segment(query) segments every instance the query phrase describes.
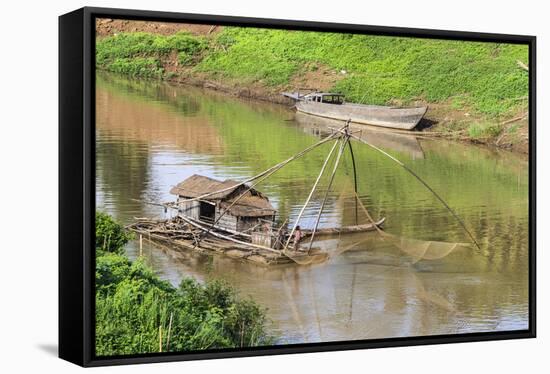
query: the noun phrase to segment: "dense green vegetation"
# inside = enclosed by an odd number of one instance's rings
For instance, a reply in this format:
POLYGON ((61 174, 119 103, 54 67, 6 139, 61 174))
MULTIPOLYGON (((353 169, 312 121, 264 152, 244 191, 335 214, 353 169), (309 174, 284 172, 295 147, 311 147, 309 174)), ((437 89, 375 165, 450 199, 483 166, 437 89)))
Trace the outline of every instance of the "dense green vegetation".
POLYGON ((123 247, 132 237, 131 233, 126 232, 122 226, 115 221, 112 217, 105 213, 101 212, 96 212, 95 223, 96 238, 95 243, 96 252, 102 253, 107 252, 117 253, 119 254, 123 253, 123 247))
POLYGON ((338 72, 345 71, 345 77, 336 83, 335 89, 346 94, 349 100, 380 104, 397 99, 407 102, 418 99, 435 102, 453 98, 457 105, 471 104, 479 111, 490 114, 501 114, 518 104, 517 100, 527 94, 528 86, 527 74, 517 67, 516 60, 527 61, 527 46, 512 45, 373 36, 235 28, 226 28, 217 40, 230 46, 227 53, 219 49, 204 60, 198 68, 231 76, 264 80, 269 84, 288 83, 293 74, 301 73, 306 69, 316 69, 323 64, 338 72))
POLYGON ((177 289, 165 281, 160 280, 149 267, 145 265, 141 259, 133 262, 122 254, 122 246, 130 239, 122 227, 106 214, 96 213, 96 254, 96 355, 103 356, 159 352, 209 349, 265 345, 271 343, 271 339, 266 332, 266 318, 263 310, 253 301, 240 299, 235 290, 222 281, 215 280, 202 285, 190 278, 184 279, 177 289), (103 245, 107 241, 110 245, 103 245))
POLYGON ((162 58, 174 52, 177 53, 178 62, 184 65, 192 63, 194 58, 206 47, 205 41, 183 32, 168 36, 156 35, 139 32, 134 33, 122 33, 118 35, 98 40, 96 47, 96 65, 107 70, 132 76, 151 77, 163 77, 164 69, 161 63, 162 58))
POLYGON ((380 104, 397 101, 406 104, 418 100, 429 102, 445 102, 455 109, 468 109, 487 117, 504 116, 525 107, 528 88, 528 74, 517 66, 517 61, 528 62, 528 47, 523 45, 438 40, 277 30, 225 27, 218 35, 202 38, 183 33, 167 36, 139 33, 121 34, 100 39, 97 44, 97 64, 99 68, 139 76, 175 76, 176 72, 165 73, 162 67, 172 53, 176 53, 178 62, 194 72, 223 79, 234 80, 243 84, 257 83, 269 89, 280 89, 290 85, 293 77, 320 70, 337 75, 333 89, 345 94, 350 101, 380 104))

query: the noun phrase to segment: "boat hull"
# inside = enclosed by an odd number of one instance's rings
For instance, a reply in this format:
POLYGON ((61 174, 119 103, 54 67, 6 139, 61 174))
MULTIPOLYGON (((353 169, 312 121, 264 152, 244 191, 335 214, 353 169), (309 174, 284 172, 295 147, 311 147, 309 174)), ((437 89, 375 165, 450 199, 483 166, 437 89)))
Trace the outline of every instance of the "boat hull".
POLYGON ((404 130, 412 130, 420 121, 427 111, 427 107, 402 108, 382 106, 345 103, 340 105, 330 104, 308 101, 298 101, 296 104, 297 111, 304 113, 321 117, 344 121, 350 121, 354 123, 404 130))

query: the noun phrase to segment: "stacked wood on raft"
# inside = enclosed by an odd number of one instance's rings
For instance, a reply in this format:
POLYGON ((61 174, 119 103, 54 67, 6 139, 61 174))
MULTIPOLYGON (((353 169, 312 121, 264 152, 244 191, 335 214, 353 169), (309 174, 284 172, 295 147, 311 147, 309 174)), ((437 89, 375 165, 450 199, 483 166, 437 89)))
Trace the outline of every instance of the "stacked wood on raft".
POLYGON ((187 249, 193 249, 199 251, 211 251, 221 253, 234 258, 240 258, 257 263, 270 264, 282 264, 295 262, 292 259, 285 255, 282 251, 251 247, 251 244, 243 242, 250 236, 245 233, 224 233, 223 236, 229 236, 235 239, 235 241, 229 241, 226 239, 216 237, 217 233, 212 231, 207 236, 199 237, 203 230, 186 222, 182 217, 177 217, 170 220, 156 220, 140 219, 126 228, 137 233, 149 240, 187 249), (238 243, 242 240, 242 244, 238 243))
MULTIPOLYGON (((328 259, 328 254, 319 252, 316 248, 311 248, 306 251, 297 251, 286 249, 275 249, 256 246, 247 242, 251 235, 246 233, 233 232, 219 227, 220 232, 210 230, 208 235, 200 236, 207 228, 196 222, 191 222, 187 217, 176 217, 169 220, 160 220, 140 219, 126 228, 143 236, 145 239, 186 249, 196 250, 200 252, 209 251, 221 253, 234 258, 239 258, 258 263, 267 264, 279 264, 296 263, 302 265, 322 262, 328 259)), ((328 228, 317 230, 316 235, 337 235, 343 233, 348 233, 373 231, 383 224, 385 219, 383 218, 373 224, 366 224, 337 228, 328 228)), ((312 237, 313 231, 304 229, 302 239, 312 237)))

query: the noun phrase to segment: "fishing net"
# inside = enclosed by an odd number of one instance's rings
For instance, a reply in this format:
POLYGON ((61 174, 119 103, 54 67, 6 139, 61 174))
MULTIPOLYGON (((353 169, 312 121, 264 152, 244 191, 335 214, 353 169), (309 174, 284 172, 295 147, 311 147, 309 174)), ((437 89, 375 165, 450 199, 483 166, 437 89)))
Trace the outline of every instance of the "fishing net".
POLYGON ((434 241, 427 241, 397 236, 388 233, 382 232, 383 239, 401 250, 412 258, 412 262, 415 263, 421 260, 434 260, 444 258, 458 249, 471 248, 472 246, 467 243, 434 241))
POLYGON ((360 208, 363 216, 373 225, 383 241, 397 248, 412 258, 412 264, 422 260, 435 260, 443 258, 458 250, 467 249, 471 249, 472 245, 468 243, 436 241, 429 241, 404 237, 391 234, 384 231, 378 226, 367 209, 362 202, 358 195, 354 191, 353 196, 360 208))
POLYGON ((296 263, 300 265, 310 265, 322 263, 326 261, 329 257, 328 253, 324 252, 315 252, 315 250, 303 251, 295 251, 284 249, 284 254, 289 258, 296 263))

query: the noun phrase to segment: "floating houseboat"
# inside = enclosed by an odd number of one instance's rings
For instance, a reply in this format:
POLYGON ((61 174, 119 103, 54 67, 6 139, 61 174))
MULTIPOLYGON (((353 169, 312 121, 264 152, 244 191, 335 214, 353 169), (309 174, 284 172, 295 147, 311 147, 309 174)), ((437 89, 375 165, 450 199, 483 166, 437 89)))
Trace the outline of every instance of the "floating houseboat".
MULTIPOLYGON (((309 264, 322 262, 327 259, 328 255, 315 249, 300 250, 284 224, 278 226, 275 222, 277 212, 267 197, 259 191, 245 184, 232 180, 221 181, 201 175, 193 175, 170 189, 170 193, 176 196, 176 201, 162 204, 176 213, 171 219, 156 220, 139 219, 127 228, 148 239, 174 247, 204 251, 220 252, 230 257, 242 259, 261 264, 284 264, 288 263, 309 264)), ((344 233, 371 231, 376 229, 374 223, 336 228, 325 228, 314 231, 307 229, 303 230, 300 237, 304 239, 312 236, 337 235, 344 233)), ((381 226, 385 219, 380 219, 375 225, 381 226)))

